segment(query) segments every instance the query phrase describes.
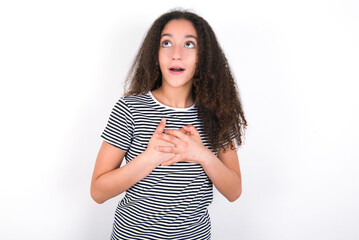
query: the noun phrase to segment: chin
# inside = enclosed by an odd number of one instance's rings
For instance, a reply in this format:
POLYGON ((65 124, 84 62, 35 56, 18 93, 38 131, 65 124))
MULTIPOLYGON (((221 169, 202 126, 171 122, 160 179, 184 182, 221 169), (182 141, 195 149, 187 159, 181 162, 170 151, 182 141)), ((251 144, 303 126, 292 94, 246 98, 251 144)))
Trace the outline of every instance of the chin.
POLYGON ((162 83, 164 83, 168 86, 172 88, 179 88, 184 87, 189 85, 192 86, 193 82, 192 80, 181 80, 183 81, 176 79, 178 80, 174 79, 169 80, 171 81, 162 80, 162 83))

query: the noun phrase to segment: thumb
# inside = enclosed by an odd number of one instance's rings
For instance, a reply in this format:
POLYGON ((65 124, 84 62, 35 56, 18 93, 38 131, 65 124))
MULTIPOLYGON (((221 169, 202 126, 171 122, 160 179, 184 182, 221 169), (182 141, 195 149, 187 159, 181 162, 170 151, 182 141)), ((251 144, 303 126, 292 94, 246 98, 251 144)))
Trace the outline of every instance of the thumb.
POLYGON ((161 121, 157 127, 155 131, 155 133, 159 134, 163 133, 164 129, 166 125, 166 119, 164 118, 162 118, 161 121))

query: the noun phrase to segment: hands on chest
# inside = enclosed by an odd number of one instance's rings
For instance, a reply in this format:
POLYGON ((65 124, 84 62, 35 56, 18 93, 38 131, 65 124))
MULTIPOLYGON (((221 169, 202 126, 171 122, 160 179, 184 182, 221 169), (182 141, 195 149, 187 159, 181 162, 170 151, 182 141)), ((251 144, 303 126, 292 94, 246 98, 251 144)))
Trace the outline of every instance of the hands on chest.
POLYGON ((166 123, 166 119, 163 118, 157 127, 150 140, 148 146, 147 150, 152 151, 157 157, 159 165, 164 166, 168 166, 180 161, 192 162, 201 164, 208 154, 213 154, 210 150, 205 147, 197 130, 193 125, 189 125, 185 126, 180 129, 165 129, 166 123))

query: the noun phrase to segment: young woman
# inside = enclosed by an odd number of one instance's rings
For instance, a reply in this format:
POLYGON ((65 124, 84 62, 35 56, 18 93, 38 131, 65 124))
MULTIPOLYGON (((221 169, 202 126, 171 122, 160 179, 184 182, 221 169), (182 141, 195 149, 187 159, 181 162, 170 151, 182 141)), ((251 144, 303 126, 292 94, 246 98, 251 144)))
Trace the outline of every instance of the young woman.
POLYGON ((193 13, 186 11, 171 11, 160 16, 153 24, 149 30, 136 57, 127 79, 130 85, 124 97, 120 98, 113 108, 107 125, 101 136, 104 140, 97 157, 91 185, 91 196, 97 203, 101 203, 126 191, 124 198, 120 201, 116 210, 111 239, 210 239, 210 220, 207 209, 213 198, 212 184, 230 201, 235 201, 242 193, 241 176, 236 147, 242 145, 242 138, 247 124, 231 70, 211 28, 204 19, 193 13), (127 163, 121 166, 124 157, 127 163))

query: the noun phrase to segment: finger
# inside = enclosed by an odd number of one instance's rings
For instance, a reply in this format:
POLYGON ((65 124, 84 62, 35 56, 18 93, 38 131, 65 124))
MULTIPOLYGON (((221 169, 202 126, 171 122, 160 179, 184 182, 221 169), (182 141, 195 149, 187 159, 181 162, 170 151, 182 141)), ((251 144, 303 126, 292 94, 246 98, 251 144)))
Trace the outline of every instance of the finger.
POLYGON ((164 130, 166 125, 166 119, 164 118, 162 118, 156 129, 154 133, 160 134, 163 133, 164 130))
POLYGON ((169 166, 175 163, 180 161, 180 158, 176 156, 167 161, 161 164, 161 166, 169 166))
POLYGON ((178 129, 165 129, 165 133, 170 135, 175 136, 181 139, 182 137, 183 139, 186 135, 187 134, 182 131, 178 129))
POLYGON ((174 136, 166 134, 156 134, 156 136, 158 139, 162 139, 163 140, 171 143, 175 145, 176 146, 180 145, 181 141, 180 139, 174 136))
POLYGON ((200 136, 200 135, 197 130, 193 125, 189 125, 182 127, 185 128, 183 129, 191 133, 191 135, 195 135, 200 136))
POLYGON ((183 126, 180 130, 181 132, 187 135, 191 135, 191 133, 190 132, 185 130, 183 126))
POLYGON ((181 132, 185 134, 189 134, 188 130, 187 132, 183 127, 180 129, 181 132))
POLYGON ((177 147, 171 146, 156 146, 155 149, 156 150, 163 153, 177 153, 176 148, 177 147))

